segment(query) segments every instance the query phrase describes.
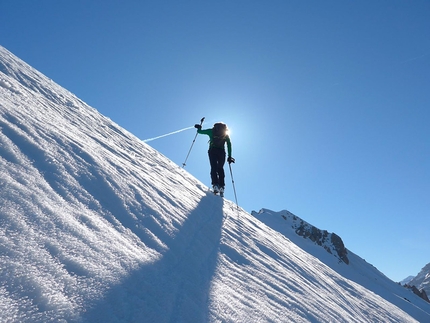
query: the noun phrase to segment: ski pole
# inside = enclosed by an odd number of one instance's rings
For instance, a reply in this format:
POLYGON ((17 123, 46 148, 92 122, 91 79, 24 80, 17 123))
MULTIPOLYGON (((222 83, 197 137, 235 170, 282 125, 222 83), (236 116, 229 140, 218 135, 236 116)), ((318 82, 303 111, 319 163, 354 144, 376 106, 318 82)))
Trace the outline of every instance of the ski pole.
MULTIPOLYGON (((197 132, 196 134, 189 150, 185 160, 183 164, 182 163, 182 167, 183 169, 186 165, 186 163, 192 149, 198 134, 197 132)), ((204 116, 201 120, 200 125, 202 125, 205 118, 204 116)))
POLYGON ((233 176, 231 165, 231 163, 229 163, 230 175, 231 175, 232 183, 235 199, 236 205, 237 205, 237 209, 239 209, 237 198, 236 192, 235 185, 234 181, 233 176))

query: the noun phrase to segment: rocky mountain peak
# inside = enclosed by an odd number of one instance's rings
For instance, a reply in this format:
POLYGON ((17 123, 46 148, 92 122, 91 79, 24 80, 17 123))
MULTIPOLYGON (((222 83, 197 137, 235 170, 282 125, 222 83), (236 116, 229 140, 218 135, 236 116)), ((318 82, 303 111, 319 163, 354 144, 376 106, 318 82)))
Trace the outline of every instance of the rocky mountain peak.
POLYGON ((348 253, 341 238, 337 234, 328 232, 327 230, 322 230, 314 226, 303 220, 297 216, 286 210, 279 212, 273 212, 265 209, 261 209, 258 213, 254 211, 252 214, 255 216, 260 215, 265 213, 269 213, 275 215, 280 215, 282 219, 286 220, 287 225, 293 229, 296 234, 304 238, 312 241, 316 244, 322 247, 329 253, 338 258, 340 262, 344 262, 345 264, 349 264, 348 253))

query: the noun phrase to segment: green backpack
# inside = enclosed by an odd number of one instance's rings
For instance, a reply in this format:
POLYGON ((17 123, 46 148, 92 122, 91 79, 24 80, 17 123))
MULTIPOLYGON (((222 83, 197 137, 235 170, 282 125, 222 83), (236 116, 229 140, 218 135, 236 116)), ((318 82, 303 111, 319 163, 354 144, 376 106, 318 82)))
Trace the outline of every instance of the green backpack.
POLYGON ((213 129, 212 127, 213 137, 211 146, 214 147, 223 149, 226 141, 227 132, 227 128, 226 124, 219 122, 220 123, 215 123, 213 129))

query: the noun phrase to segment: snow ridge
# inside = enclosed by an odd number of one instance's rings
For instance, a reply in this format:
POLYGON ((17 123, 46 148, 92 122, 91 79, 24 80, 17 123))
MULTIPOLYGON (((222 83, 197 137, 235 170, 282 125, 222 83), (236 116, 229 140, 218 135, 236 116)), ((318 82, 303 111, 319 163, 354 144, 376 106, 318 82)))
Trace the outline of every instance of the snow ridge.
POLYGON ((0 322, 8 322, 207 322, 430 322, 430 306, 407 290, 383 277, 352 253, 348 251, 348 266, 319 247, 325 255, 309 252, 305 239, 284 234, 281 227, 270 227, 225 199, 215 196, 200 182, 184 170, 6 50, 0 46, 0 239, 1 278, 0 283, 0 322), (382 281, 375 287, 375 276, 382 281))
POLYGON ((284 227, 289 226, 298 235, 306 239, 309 239, 324 249, 331 254, 341 262, 349 264, 348 253, 341 238, 334 233, 331 233, 325 230, 321 230, 310 224, 297 216, 286 210, 277 213, 267 209, 261 209, 258 213, 254 211, 251 213, 273 228, 275 229, 279 226, 273 223, 270 218, 271 217, 281 218, 285 220, 284 227))

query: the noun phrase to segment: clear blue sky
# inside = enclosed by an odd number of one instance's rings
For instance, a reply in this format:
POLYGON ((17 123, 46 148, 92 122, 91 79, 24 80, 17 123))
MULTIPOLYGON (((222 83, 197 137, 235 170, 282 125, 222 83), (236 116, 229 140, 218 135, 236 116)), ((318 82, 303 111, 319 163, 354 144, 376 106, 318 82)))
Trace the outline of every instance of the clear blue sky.
MULTIPOLYGON (((240 206, 249 211, 267 208, 277 211, 287 209, 314 225, 340 235, 348 248, 374 265, 389 277, 398 281, 411 274, 415 275, 430 259, 430 2, 426 0, 336 1, 79 1, 46 0, 42 1, 2 0, 0 4, 0 44, 28 63, 143 140, 191 126, 205 116, 208 127, 218 120, 229 124, 233 145, 233 173, 240 206)), ((194 137, 193 129, 147 143, 178 164, 182 164, 194 137)), ((206 136, 198 136, 185 169, 206 184, 210 184, 206 136)), ((227 198, 234 199, 227 168, 227 198)))

